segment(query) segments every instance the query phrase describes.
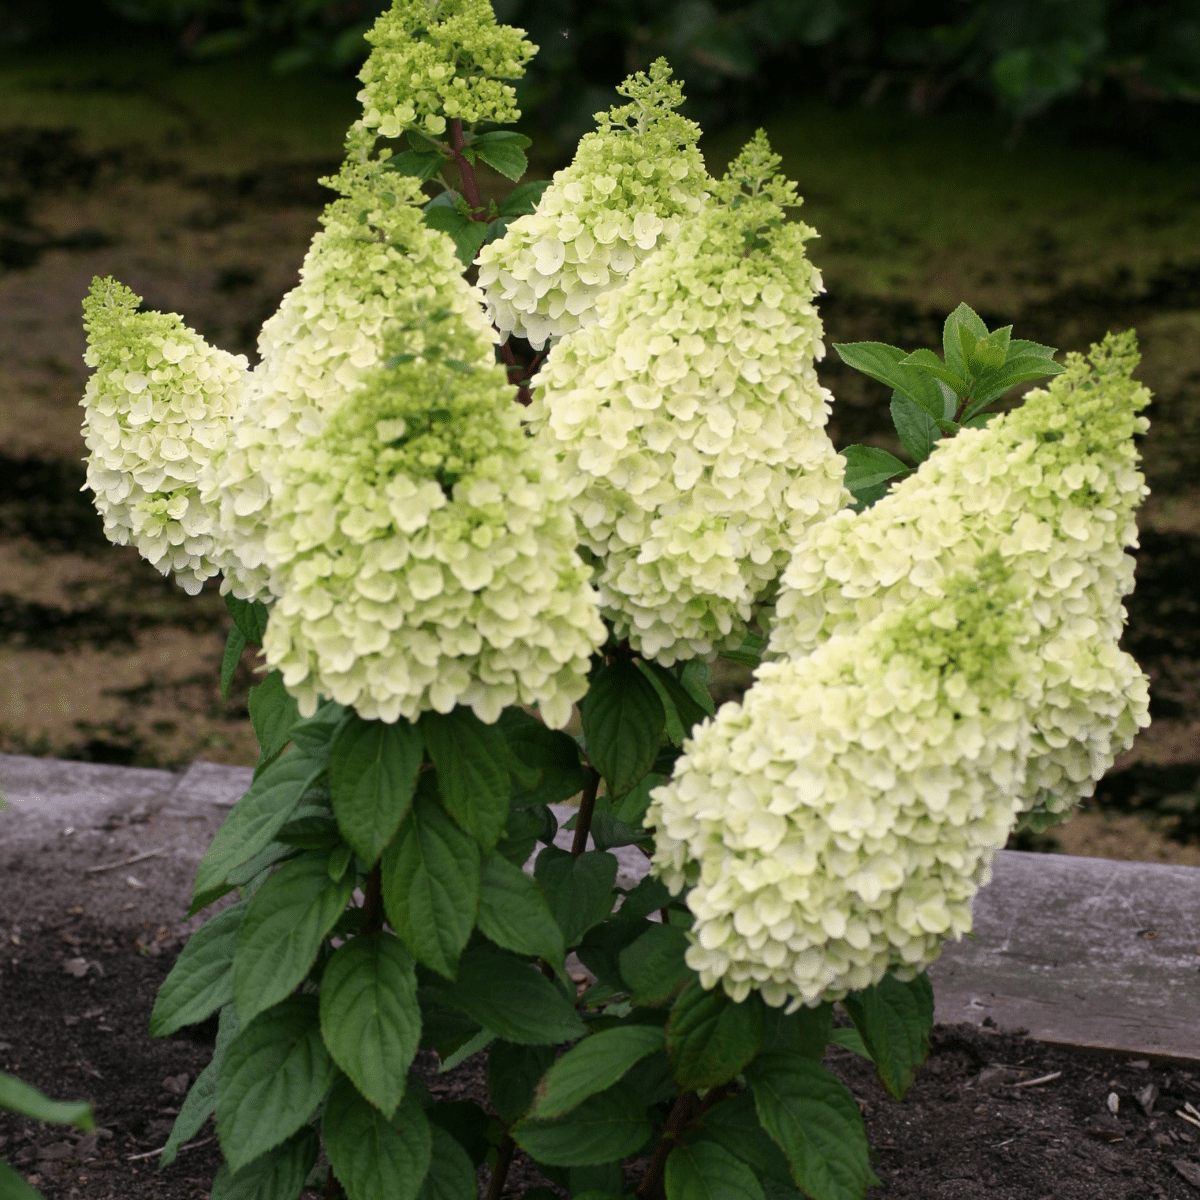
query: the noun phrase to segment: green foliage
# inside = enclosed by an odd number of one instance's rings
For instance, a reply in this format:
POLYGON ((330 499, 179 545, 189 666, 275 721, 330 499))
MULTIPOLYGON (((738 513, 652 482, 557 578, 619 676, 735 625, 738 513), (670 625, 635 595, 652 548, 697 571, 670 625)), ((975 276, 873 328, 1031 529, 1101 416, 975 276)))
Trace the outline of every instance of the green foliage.
POLYGON ((492 855, 481 867, 478 926, 481 933, 501 948, 542 958, 553 967, 561 967, 565 953, 563 933, 550 909, 541 886, 518 867, 499 855, 492 855))
POLYGON ((241 1028, 233 1004, 228 1004, 221 1010, 213 1057, 193 1083, 183 1103, 159 1160, 159 1169, 164 1169, 174 1162, 181 1147, 196 1135, 216 1109, 219 1080, 226 1050, 241 1028))
POLYGON ((190 938, 157 995, 150 1022, 151 1036, 167 1037, 184 1026, 202 1021, 229 1002, 233 996, 233 962, 239 931, 246 908, 244 901, 222 911, 190 938))
POLYGON ((842 1005, 850 1015, 865 1050, 877 1066, 881 1082, 896 1099, 902 1099, 913 1080, 915 1072, 928 1055, 934 1008, 932 988, 924 973, 904 984, 891 975, 886 975, 878 984, 846 997, 842 1005))
POLYGON ((683 1092, 719 1086, 730 1081, 758 1054, 763 1042, 763 1004, 755 992, 742 1003, 735 1003, 719 988, 706 992, 695 979, 674 1003, 667 1027, 667 1046, 673 1078, 683 1092))
POLYGON ((339 725, 330 750, 330 787, 333 809, 341 834, 364 862, 373 865, 391 841, 410 807, 425 749, 419 729, 404 720, 389 725, 365 721, 355 716, 339 725))
POLYGON ((751 1169, 732 1154, 715 1143, 702 1141, 692 1144, 681 1143, 672 1150, 665 1168, 665 1187, 667 1200, 765 1200, 762 1186, 751 1169))
POLYGON ((604 666, 593 679, 588 693, 580 708, 589 757, 606 781, 610 794, 618 795, 627 791, 651 769, 658 751, 660 736, 666 724, 666 713, 655 686, 633 661, 621 660, 604 666))
MULTIPOLYGON (((843 362, 893 389, 890 410, 895 429, 907 453, 918 465, 930 455, 939 437, 954 435, 964 424, 983 424, 989 415, 982 411, 1020 384, 1060 373, 1065 369, 1052 360, 1057 350, 1031 342, 1011 339, 1011 326, 989 332, 977 314, 963 302, 947 317, 943 334, 944 360, 927 348, 910 353, 882 343, 834 344, 843 362)), ((846 483, 859 510, 872 505, 885 494, 891 481, 909 475, 913 469, 882 448, 852 445, 841 451, 847 462, 846 483)))
POLYGON ((562 1167, 599 1165, 637 1153, 653 1133, 653 1127, 646 1113, 645 1105, 637 1091, 627 1084, 620 1083, 583 1101, 565 1117, 546 1121, 524 1118, 510 1130, 513 1140, 536 1161, 562 1167))
POLYGON ((228 1163, 222 1165, 213 1183, 210 1200, 294 1200, 302 1188, 319 1152, 319 1140, 315 1130, 305 1127, 284 1142, 263 1154, 235 1172, 228 1163))
POLYGON ((590 1096, 606 1089, 620 1080, 635 1063, 664 1046, 665 1034, 661 1027, 654 1025, 626 1025, 602 1031, 584 1039, 556 1061, 543 1077, 537 1089, 530 1117, 534 1119, 551 1119, 569 1112, 590 1096))

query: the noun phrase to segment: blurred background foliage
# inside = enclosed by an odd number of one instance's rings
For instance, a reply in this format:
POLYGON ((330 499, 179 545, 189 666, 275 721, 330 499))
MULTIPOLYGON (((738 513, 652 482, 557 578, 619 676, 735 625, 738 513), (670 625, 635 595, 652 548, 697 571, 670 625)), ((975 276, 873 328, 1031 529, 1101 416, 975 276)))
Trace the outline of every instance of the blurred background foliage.
MULTIPOLYGON (((707 127, 755 120, 787 101, 820 97, 837 105, 893 105, 921 113, 947 106, 995 106, 1009 116, 1014 136, 1026 121, 1064 103, 1088 108, 1110 127, 1161 125, 1161 112, 1200 100, 1200 0, 603 0, 494 0, 499 19, 525 28, 541 49, 522 87, 524 110, 542 127, 570 141, 592 125, 591 114, 613 102, 613 88, 626 74, 664 53, 685 80, 691 114, 707 127)), ((16 46, 151 33, 168 39, 179 54, 193 59, 264 50, 280 73, 315 66, 347 74, 357 69, 367 50, 362 35, 388 0, 41 0, 0 0, 0 45, 16 46)))

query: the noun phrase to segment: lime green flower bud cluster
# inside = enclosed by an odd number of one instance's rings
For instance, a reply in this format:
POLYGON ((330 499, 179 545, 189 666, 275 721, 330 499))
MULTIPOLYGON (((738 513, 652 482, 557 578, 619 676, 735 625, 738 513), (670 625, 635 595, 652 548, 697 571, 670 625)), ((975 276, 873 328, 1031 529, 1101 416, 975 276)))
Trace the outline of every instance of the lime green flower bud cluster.
POLYGON ((647 73, 637 72, 617 89, 632 102, 595 116, 600 128, 581 139, 572 165, 556 173, 534 213, 514 220, 503 237, 483 248, 479 256, 479 284, 486 296, 489 315, 504 336, 514 332, 540 350, 549 339, 560 337, 594 320, 597 297, 620 285, 639 262, 676 237, 698 212, 709 181, 697 144, 700 127, 674 111, 684 100, 680 84, 670 82, 671 68, 660 58, 647 73))
POLYGON ((514 88, 501 80, 519 79, 537 48, 525 39, 523 30, 496 23, 490 0, 394 0, 392 9, 382 14, 365 38, 375 47, 359 75, 364 86, 358 97, 365 113, 357 127, 386 138, 395 138, 409 128, 435 137, 445 132, 448 121, 511 123, 519 118, 514 88))
POLYGON ((188 594, 198 593, 205 579, 217 574, 216 510, 201 499, 199 481, 206 466, 226 445, 247 377, 247 359, 212 348, 175 314, 138 313, 141 298, 112 279, 96 279, 84 304, 88 346, 84 359, 93 370, 83 398, 88 485, 103 518, 106 537, 118 544, 131 544, 164 574, 171 571, 188 594))
POLYGON ((742 704, 727 703, 687 741, 671 782, 654 790, 645 823, 657 829, 653 870, 676 892, 688 886, 687 903, 695 917, 687 959, 705 987, 720 985, 737 1001, 757 989, 769 1005, 813 1005, 877 983, 888 970, 909 979, 937 956, 944 940, 970 930, 972 897, 989 878, 993 853, 1004 844, 1018 811, 1031 733, 1026 716, 1038 682, 1025 649, 1033 623, 999 562, 944 580, 940 597, 921 596, 905 611, 889 612, 849 634, 834 636, 803 660, 764 664, 742 704))
POLYGON ((799 660, 825 639, 863 626, 880 612, 907 607, 923 596, 940 596, 947 577, 991 553, 1000 553, 1038 625, 1031 668, 1041 677, 1043 699, 1033 719, 1037 731, 1025 802, 1027 823, 1041 827, 1064 818, 1149 720, 1147 680, 1133 659, 1117 647, 1126 617, 1121 598, 1133 588, 1133 561, 1124 548, 1136 544, 1135 510, 1147 493, 1132 436, 1149 426, 1139 414, 1150 394, 1131 378, 1138 359, 1133 333, 1110 335, 1089 356, 1068 355, 1067 369, 1042 390, 1029 392, 1022 407, 979 430, 966 429, 937 448, 921 467, 875 506, 859 514, 844 512, 805 535, 783 577, 770 649, 799 660))
POLYGON ((220 507, 227 552, 221 563, 229 589, 243 598, 271 597, 265 540, 271 527, 270 499, 280 486, 283 456, 322 434, 329 417, 383 360, 385 339, 399 326, 409 325, 418 343, 423 316, 443 309, 474 322, 483 337, 489 333, 475 297, 445 284, 446 273, 456 269, 452 245, 445 239, 427 236, 417 204, 422 200, 417 179, 383 172, 373 163, 347 163, 330 184, 343 194, 327 206, 321 220, 324 227, 314 238, 301 269, 299 285, 285 296, 278 311, 265 323, 259 339, 261 362, 252 376, 247 403, 247 419, 238 424, 231 445, 205 480, 205 496, 220 507))
POLYGON ((270 502, 255 544, 276 600, 264 639, 265 657, 310 716, 322 695, 354 707, 363 718, 391 721, 468 704, 483 721, 494 722, 507 704, 538 704, 548 724, 561 727, 586 689, 590 655, 606 636, 587 569, 575 551, 575 531, 554 457, 524 435, 512 389, 495 358, 495 336, 461 270, 450 239, 422 224, 415 180, 410 195, 370 196, 371 167, 342 176, 349 195, 329 207, 323 243, 313 251, 311 268, 272 328, 278 413, 253 432, 261 447, 285 427, 299 435, 270 463, 270 502), (303 397, 302 421, 293 421, 296 396, 303 397))
POLYGON ((813 361, 823 354, 822 327, 812 301, 822 285, 803 248, 814 232, 800 222, 784 222, 784 207, 796 204, 794 185, 773 173, 779 161, 760 132, 744 150, 694 222, 666 248, 634 270, 625 286, 598 299, 596 322, 556 343, 538 377, 529 421, 562 459, 583 546, 595 556, 596 578, 605 614, 636 650, 665 664, 740 644, 757 605, 772 588, 803 531, 847 502, 842 463, 825 432, 830 396, 818 383, 813 361))

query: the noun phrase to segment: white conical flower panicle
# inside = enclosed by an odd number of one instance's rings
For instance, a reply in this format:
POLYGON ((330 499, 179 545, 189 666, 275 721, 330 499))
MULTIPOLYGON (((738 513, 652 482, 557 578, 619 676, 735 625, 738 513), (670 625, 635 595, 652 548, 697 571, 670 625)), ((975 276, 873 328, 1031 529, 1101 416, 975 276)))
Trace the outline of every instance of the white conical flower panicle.
POLYGON ((416 178, 380 172, 379 164, 349 163, 328 184, 343 193, 322 212, 323 229, 315 236, 301 268, 299 285, 285 296, 277 312, 265 323, 259 338, 260 363, 249 380, 244 419, 239 421, 229 448, 204 479, 205 496, 220 506, 226 553, 221 562, 228 588, 241 598, 271 598, 265 540, 271 526, 270 503, 281 484, 282 456, 321 435, 329 417, 383 360, 384 339, 400 325, 418 323, 448 304, 488 334, 477 300, 459 288, 444 296, 441 280, 458 262, 446 257, 447 241, 425 237, 418 203, 422 198, 416 178))
POLYGON ((204 580, 218 573, 216 508, 202 500, 198 481, 212 458, 225 448, 247 375, 247 359, 215 349, 173 314, 138 313, 141 298, 113 279, 96 279, 84 304, 88 346, 84 360, 93 370, 83 398, 88 487, 103 518, 106 537, 118 544, 134 544, 142 555, 164 574, 171 572, 189 595, 198 593, 204 580))
POLYGON ((834 636, 803 660, 763 664, 742 704, 728 703, 695 730, 670 782, 654 790, 645 823, 657 831, 653 869, 675 893, 688 886, 686 902, 694 917, 686 959, 708 989, 720 984, 736 1001, 757 989, 769 1005, 813 1005, 874 984, 888 971, 910 979, 936 957, 944 940, 970 930, 972 897, 989 878, 993 851, 1003 846, 1016 816, 1031 732, 1026 717, 1038 684, 1023 646, 1033 624, 996 561, 945 581, 941 598, 920 597, 907 610, 887 613, 852 634, 834 636))
POLYGON ((1149 426, 1139 414, 1150 394, 1131 377, 1138 360, 1133 333, 1111 335, 1086 358, 1075 353, 1047 388, 1029 392, 1021 408, 996 418, 984 429, 965 429, 939 446, 920 468, 873 507, 860 513, 843 512, 805 535, 783 577, 771 642, 772 652, 800 659, 825 638, 862 626, 876 615, 941 593, 946 577, 994 551, 1002 556, 1039 628, 1033 660, 1043 685, 1023 820, 1038 828, 1064 818, 1149 721, 1147 678, 1118 644, 1127 614, 1120 600, 1133 588, 1134 562, 1124 549, 1137 544, 1135 511, 1146 493, 1132 436, 1149 426))
POLYGON ((271 499, 261 543, 271 593, 276 596, 264 640, 265 657, 309 715, 323 695, 353 707, 364 718, 391 721, 468 704, 483 721, 493 722, 507 704, 537 704, 548 724, 561 727, 584 692, 591 654, 606 636, 587 569, 575 551, 575 529, 553 455, 524 435, 513 391, 495 357, 495 337, 445 235, 423 225, 416 182, 404 193, 395 178, 370 165, 343 173, 346 201, 331 204, 319 259, 326 273, 319 293, 306 275, 300 300, 284 307, 307 321, 302 338, 283 337, 282 362, 296 361, 288 394, 322 397, 307 428, 274 459, 271 499), (363 346, 360 358, 342 353, 348 344, 363 346))
POLYGON ((390 9, 382 14, 364 37, 374 47, 359 76, 364 86, 358 97, 365 114, 355 128, 392 139, 408 129, 436 137, 444 133, 448 121, 511 123, 519 118, 514 87, 502 80, 519 79, 537 48, 524 39, 524 30, 497 24, 490 0, 394 0, 390 9))
POLYGON ((756 607, 773 587, 801 533, 848 501, 841 460, 825 432, 830 396, 818 383, 813 361, 823 354, 822 327, 813 304, 821 280, 803 252, 812 229, 783 219, 785 206, 796 204, 794 185, 772 174, 779 161, 760 132, 734 163, 700 214, 681 236, 632 273, 625 287, 599 298, 595 323, 556 344, 536 380, 529 422, 562 458, 583 545, 592 555, 605 615, 638 652, 665 664, 740 644, 756 607))
POLYGON ((555 174, 534 213, 516 218, 502 237, 480 250, 478 283, 485 293, 489 316, 504 336, 514 333, 538 348, 594 320, 597 297, 620 285, 639 262, 673 240, 697 214, 709 182, 697 144, 700 128, 674 111, 683 100, 681 86, 669 82, 671 71, 664 59, 657 60, 646 74, 638 71, 616 90, 632 102, 595 116, 600 128, 582 137, 572 164, 555 174))

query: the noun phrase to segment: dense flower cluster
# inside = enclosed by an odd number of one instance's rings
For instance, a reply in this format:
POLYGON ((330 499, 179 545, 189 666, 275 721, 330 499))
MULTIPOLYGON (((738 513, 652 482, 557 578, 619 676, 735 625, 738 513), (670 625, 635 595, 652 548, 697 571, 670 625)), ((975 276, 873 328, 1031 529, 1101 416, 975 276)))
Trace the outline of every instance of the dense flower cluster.
MULTIPOLYGON (((417 179, 381 172, 377 164, 349 162, 329 184, 343 193, 322 214, 323 230, 316 235, 302 265, 299 285, 285 296, 277 312, 264 325, 259 339, 260 363, 250 379, 245 412, 228 449, 204 477, 204 496, 220 509, 226 552, 220 562, 229 588, 242 598, 269 598, 273 591, 266 563, 266 536, 271 527, 270 500, 280 486, 283 456, 323 433, 327 419, 383 360, 384 339, 397 325, 412 325, 417 339, 425 317, 443 310, 459 314, 478 313, 478 302, 461 287, 446 289, 442 280, 457 267, 452 248, 444 238, 429 236, 416 204, 422 199, 417 179)), ((487 336, 482 317, 475 324, 487 336)))
POLYGON ((632 272, 627 286, 598 298, 596 322, 556 343, 537 379, 529 420, 563 460, 582 543, 595 557, 596 581, 606 616, 638 652, 666 664, 741 643, 755 606, 775 583, 802 531, 846 502, 842 463, 824 430, 831 397, 818 383, 813 361, 823 353, 821 323, 812 303, 821 279, 803 253, 811 228, 783 220, 785 207, 796 204, 794 185, 773 173, 779 161, 760 132, 743 151, 700 214, 679 238, 632 272))
POLYGON ((385 722, 467 704, 485 721, 494 721, 506 704, 538 704, 549 725, 562 726, 585 689, 590 654, 605 635, 552 455, 526 438, 505 372, 495 361, 495 338, 445 236, 422 224, 416 181, 411 194, 382 199, 369 166, 342 174, 347 197, 330 205, 321 243, 313 248, 303 282, 268 326, 259 415, 239 441, 264 452, 225 496, 239 521, 238 501, 259 478, 268 482, 267 516, 251 537, 276 599, 263 643, 267 660, 310 714, 324 695, 385 722))
POLYGON ((941 444, 916 472, 873 507, 859 514, 846 511, 805 535, 783 577, 771 650, 799 660, 828 637, 863 626, 880 612, 906 608, 924 596, 940 596, 946 577, 993 552, 1001 554, 1039 627, 1032 662, 1043 683, 1028 785, 1026 822, 1039 827, 1063 818, 1148 722, 1147 681, 1134 660, 1117 647, 1126 616, 1121 600, 1133 587, 1133 561, 1124 548, 1136 544, 1135 510, 1146 492, 1132 436, 1149 425, 1139 414, 1150 395, 1131 378, 1138 359, 1133 334, 1111 335, 1085 358, 1068 355, 1067 369, 1044 390, 1030 391, 1021 408, 941 444))
POLYGON ((359 126, 386 138, 396 138, 408 128, 435 137, 445 132, 448 121, 511 123, 519 118, 514 88, 501 80, 520 78, 537 48, 524 39, 524 31, 496 23, 490 0, 394 0, 391 9, 383 13, 365 37, 375 47, 359 75, 364 86, 358 97, 365 110, 359 126))
POLYGON ((137 313, 142 298, 112 279, 96 279, 83 308, 89 340, 84 362, 94 369, 83 397, 85 442, 88 448, 87 479, 108 538, 118 544, 133 543, 144 557, 165 574, 172 570, 187 593, 197 594, 204 580, 218 573, 215 509, 201 501, 199 479, 211 456, 223 450, 240 403, 247 371, 247 359, 212 348, 175 314, 137 313))
POLYGON ((654 869, 674 892, 691 884, 686 901, 695 917, 687 960, 707 988, 719 983, 737 1001, 756 988, 771 1006, 792 1001, 812 1005, 876 983, 887 970, 909 979, 937 956, 943 940, 970 930, 972 896, 989 879, 993 852, 1004 845, 1019 806, 1030 733, 1027 716, 1038 682, 1022 646, 1031 624, 1002 565, 996 560, 944 581, 940 598, 921 596, 906 610, 889 612, 850 634, 834 636, 804 660, 764 664, 742 704, 730 703, 696 730, 669 783, 655 790, 646 821, 657 829, 654 869))
POLYGON ((669 82, 671 71, 664 59, 658 59, 647 74, 638 71, 617 89, 632 102, 597 115, 598 129, 582 137, 572 164, 554 175, 535 212, 512 221, 503 237, 482 248, 479 258, 479 285, 484 291, 490 317, 504 336, 514 332, 537 348, 594 320, 597 297, 621 284, 638 263, 677 235, 698 212, 709 182, 697 144, 700 128, 674 111, 683 100, 681 86, 669 82))

